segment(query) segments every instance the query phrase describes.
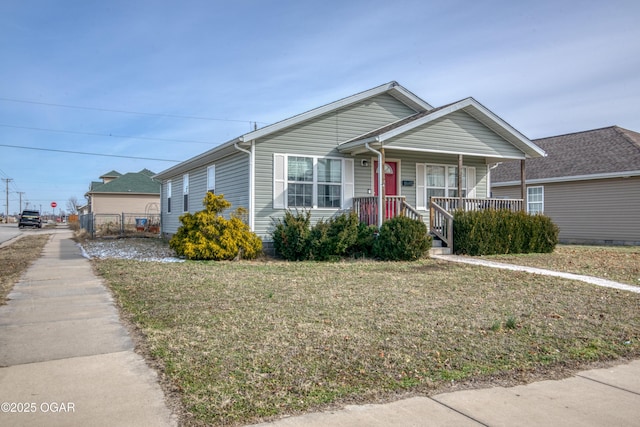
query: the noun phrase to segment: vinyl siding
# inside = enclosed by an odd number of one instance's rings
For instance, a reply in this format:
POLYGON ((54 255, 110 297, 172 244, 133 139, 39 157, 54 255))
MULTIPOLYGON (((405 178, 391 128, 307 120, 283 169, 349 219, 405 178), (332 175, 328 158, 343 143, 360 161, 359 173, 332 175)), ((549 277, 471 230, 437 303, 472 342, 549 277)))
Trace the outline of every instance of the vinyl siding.
POLYGON ((395 146, 418 149, 471 154, 475 155, 500 158, 505 157, 522 157, 523 153, 511 144, 465 112, 458 111, 393 138, 386 142, 386 147, 390 149, 395 146))
MULTIPOLYGON (((544 184, 544 212, 560 229, 559 237, 562 242, 575 243, 618 244, 640 244, 640 176, 624 179, 606 179, 560 183, 544 184)), ((494 196, 505 196, 519 198, 519 187, 494 187, 493 192, 494 196)))
MULTIPOLYGON (((203 202, 207 192, 207 167, 216 164, 216 194, 225 194, 225 199, 231 203, 231 208, 224 214, 227 216, 238 207, 248 208, 249 176, 249 156, 243 152, 238 154, 226 157, 189 171, 189 212, 194 213, 204 209, 203 202)), ((172 234, 176 232, 180 225, 179 216, 183 214, 183 173, 172 178, 172 213, 167 213, 166 194, 166 181, 163 181, 162 193, 163 232, 172 234)))
POLYGON ((92 213, 97 214, 110 214, 133 213, 144 213, 151 209, 156 213, 159 206, 160 200, 159 196, 132 195, 116 194, 94 194, 92 197, 92 213))
MULTIPOLYGON (((340 143, 415 113, 414 111, 387 94, 383 94, 360 103, 334 111, 256 141, 256 173, 255 186, 256 192, 255 215, 255 232, 262 236, 268 237, 272 229, 274 219, 282 217, 285 211, 281 209, 273 210, 273 153, 343 158, 347 157, 337 151, 336 147, 340 143)), ((314 209, 312 213, 313 220, 331 217, 336 213, 336 209, 314 209)), ((355 166, 355 172, 358 174, 359 162, 355 166)))

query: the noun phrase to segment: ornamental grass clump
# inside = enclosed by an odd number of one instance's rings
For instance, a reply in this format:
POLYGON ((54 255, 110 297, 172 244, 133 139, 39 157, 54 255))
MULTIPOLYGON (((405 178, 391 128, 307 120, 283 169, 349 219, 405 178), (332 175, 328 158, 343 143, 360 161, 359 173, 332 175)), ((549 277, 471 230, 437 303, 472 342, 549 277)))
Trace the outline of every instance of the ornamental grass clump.
POLYGON ((249 227, 243 220, 246 215, 246 209, 238 208, 231 214, 229 219, 222 216, 222 212, 231 207, 231 203, 224 199, 224 195, 220 194, 207 193, 203 203, 205 209, 194 214, 188 213, 183 214, 179 219, 182 225, 170 241, 169 245, 177 254, 191 260, 230 260, 242 258, 247 259, 255 259, 262 251, 262 241, 249 227))

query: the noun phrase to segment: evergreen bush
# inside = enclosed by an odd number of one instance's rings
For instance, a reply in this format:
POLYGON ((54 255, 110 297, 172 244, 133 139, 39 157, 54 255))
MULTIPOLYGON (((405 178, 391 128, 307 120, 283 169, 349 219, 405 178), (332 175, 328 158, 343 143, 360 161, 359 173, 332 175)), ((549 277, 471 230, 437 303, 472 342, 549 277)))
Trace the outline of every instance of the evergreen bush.
POLYGON ((542 215, 530 215, 522 211, 514 212, 507 210, 459 211, 454 212, 454 252, 458 254, 479 255, 490 255, 495 254, 545 252, 549 253, 553 251, 558 242, 558 228, 549 217, 542 215))
POLYGON ((419 259, 426 255, 431 247, 431 238, 428 234, 426 225, 421 221, 402 216, 397 216, 383 223, 380 229, 379 234, 373 246, 373 255, 383 260, 404 261, 411 261, 419 259))
POLYGON ((171 238, 169 245, 178 255, 193 260, 229 260, 241 258, 250 259, 256 258, 262 251, 262 240, 254 233, 250 229, 243 219, 246 215, 246 210, 239 208, 234 211, 228 220, 221 216, 222 212, 230 207, 231 203, 224 199, 223 195, 216 195, 208 192, 203 202, 205 209, 194 214, 188 213, 181 215, 179 219, 182 224, 175 235, 171 238))
POLYGON ((272 237, 276 254, 289 261, 297 261, 309 259, 311 251, 310 244, 310 217, 311 213, 309 211, 295 212, 295 214, 290 210, 285 212, 284 218, 275 220, 275 226, 272 233, 272 237))

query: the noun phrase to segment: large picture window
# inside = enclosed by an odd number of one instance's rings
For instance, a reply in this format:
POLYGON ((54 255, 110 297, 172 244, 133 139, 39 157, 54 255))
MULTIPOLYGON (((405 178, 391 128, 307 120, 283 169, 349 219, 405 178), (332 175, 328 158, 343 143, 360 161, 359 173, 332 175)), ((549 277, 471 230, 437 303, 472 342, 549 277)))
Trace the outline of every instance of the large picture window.
POLYGON ((345 159, 295 155, 284 155, 276 154, 274 158, 274 208, 280 208, 339 209, 345 206, 349 207, 353 194, 353 161, 345 159), (350 166, 345 171, 346 165, 350 166))
POLYGON ((535 187, 527 187, 527 212, 531 214, 544 213, 544 187, 540 186, 535 187))

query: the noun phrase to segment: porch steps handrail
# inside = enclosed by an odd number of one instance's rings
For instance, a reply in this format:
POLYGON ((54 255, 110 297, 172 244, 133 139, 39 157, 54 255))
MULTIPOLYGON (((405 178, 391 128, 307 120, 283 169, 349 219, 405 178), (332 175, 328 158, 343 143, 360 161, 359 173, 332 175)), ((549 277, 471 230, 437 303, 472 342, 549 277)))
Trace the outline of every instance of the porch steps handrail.
POLYGON ((453 215, 435 201, 436 197, 432 197, 430 205, 430 231, 443 241, 443 243, 449 248, 453 248, 453 215))

